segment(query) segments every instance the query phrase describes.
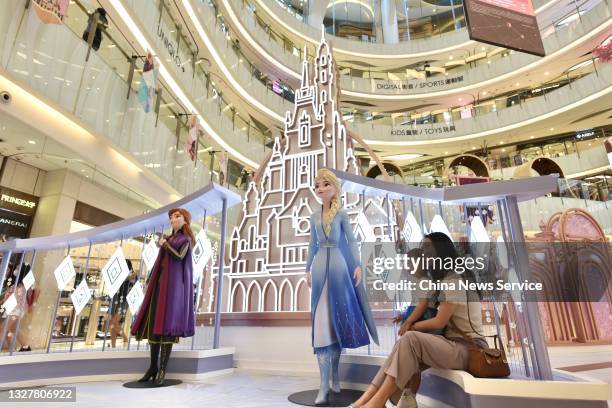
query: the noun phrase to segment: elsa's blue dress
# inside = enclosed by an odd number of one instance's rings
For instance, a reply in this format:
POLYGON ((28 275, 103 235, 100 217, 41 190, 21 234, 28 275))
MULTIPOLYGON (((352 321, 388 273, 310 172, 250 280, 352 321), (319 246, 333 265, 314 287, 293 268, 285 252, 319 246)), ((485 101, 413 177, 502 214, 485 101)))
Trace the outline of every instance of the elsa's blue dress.
POLYGON ((311 288, 312 345, 315 349, 332 345, 336 343, 342 348, 357 348, 371 343, 367 332, 378 345, 378 338, 375 324, 365 291, 365 271, 362 267, 363 278, 359 286, 355 288, 354 270, 360 263, 359 251, 347 213, 343 210, 338 210, 332 222, 329 236, 326 235, 320 211, 312 214, 310 221, 310 242, 306 270, 311 272, 311 288))

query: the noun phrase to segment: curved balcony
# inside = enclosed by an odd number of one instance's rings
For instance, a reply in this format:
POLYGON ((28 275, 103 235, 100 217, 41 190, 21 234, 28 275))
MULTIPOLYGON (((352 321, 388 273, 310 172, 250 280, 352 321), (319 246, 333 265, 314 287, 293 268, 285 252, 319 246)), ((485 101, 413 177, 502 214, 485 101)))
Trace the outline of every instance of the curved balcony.
POLYGON ((445 123, 436 123, 416 125, 411 122, 396 126, 376 124, 356 123, 349 124, 349 128, 362 136, 368 144, 382 146, 408 146, 427 145, 431 146, 451 142, 462 141, 500 134, 506 134, 510 139, 518 133, 512 132, 521 128, 526 130, 548 126, 543 122, 550 119, 554 126, 563 126, 567 124, 575 130, 576 122, 581 120, 580 116, 584 117, 597 111, 595 104, 600 107, 612 105, 612 64, 600 64, 596 71, 575 81, 571 85, 560 88, 541 97, 534 98, 499 111, 494 111, 471 118, 445 123))
POLYGON ((216 143, 231 154, 233 150, 236 154, 236 159, 244 164, 255 167, 264 160, 267 139, 265 135, 253 128, 249 122, 243 121, 239 124, 232 115, 228 116, 227 112, 229 105, 215 85, 213 80, 199 66, 200 61, 195 61, 193 51, 187 47, 172 43, 168 36, 172 36, 174 31, 172 27, 160 12, 158 7, 151 7, 150 2, 144 2, 140 0, 129 0, 121 8, 128 10, 121 17, 138 16, 138 20, 131 19, 122 21, 137 38, 147 37, 144 41, 140 40, 141 46, 150 45, 155 53, 168 67, 168 76, 178 84, 178 89, 172 89, 183 95, 182 100, 190 111, 197 113, 203 120, 204 129, 216 143), (144 10, 136 14, 135 10, 144 10), (131 23, 135 26, 129 27, 131 23))
MULTIPOLYGON (((342 95, 353 100, 366 99, 370 102, 399 101, 424 98, 443 98, 453 94, 474 92, 478 88, 485 86, 501 85, 500 82, 524 75, 527 71, 531 72, 539 70, 544 78, 544 72, 554 71, 551 77, 562 73, 562 67, 550 67, 551 60, 558 58, 563 54, 563 59, 579 58, 593 48, 592 43, 598 44, 605 39, 607 27, 612 26, 612 6, 603 1, 581 15, 580 19, 566 26, 545 33, 544 44, 548 57, 540 58, 530 55, 496 48, 488 52, 481 50, 486 47, 475 47, 473 53, 465 50, 466 55, 450 60, 430 62, 426 72, 407 68, 400 72, 358 72, 349 66, 343 67, 343 62, 338 63, 341 76, 342 95)), ((247 44, 258 52, 263 65, 275 74, 295 85, 300 76, 301 66, 301 53, 296 52, 296 46, 292 44, 287 45, 285 39, 270 31, 245 4, 243 0, 219 0, 218 2, 247 44)))
MULTIPOLYGON (((371 42, 371 36, 363 37, 365 41, 358 41, 351 39, 334 36, 333 41, 336 52, 346 58, 361 58, 376 59, 382 61, 396 61, 400 59, 419 58, 430 57, 438 54, 450 52, 459 48, 472 48, 476 42, 469 39, 469 35, 463 24, 455 25, 451 23, 447 30, 440 30, 434 31, 434 35, 424 38, 412 39, 394 44, 371 42), (460 26, 464 28, 456 28, 460 26)), ((281 29, 289 38, 299 43, 303 42, 316 44, 321 35, 320 28, 312 26, 288 14, 285 8, 277 1, 255 0, 256 8, 266 13, 281 29)), ((540 1, 534 5, 536 13, 547 5, 540 1)))
MULTIPOLYGON (((128 74, 125 55, 95 52, 67 25, 46 25, 38 23, 34 13, 28 13, 24 1, 17 1, 5 6, 0 28, 2 47, 2 69, 18 82, 58 105, 62 111, 74 116, 88 128, 137 161, 146 171, 150 171, 182 195, 196 190, 211 179, 211 173, 203 161, 192 162, 183 151, 187 131, 170 131, 163 122, 158 123, 154 112, 145 113, 125 78, 128 74), (114 60, 122 60, 122 65, 108 64, 114 60)), ((258 150, 263 154, 263 149, 251 149, 241 136, 236 136, 238 146, 259 161, 258 150)), ((107 38, 106 46, 116 49, 119 45, 107 38)), ((61 143, 66 143, 60 134, 55 139, 61 143)), ((235 133, 224 128, 224 134, 231 135, 235 133)))
MULTIPOLYGON (((353 131, 365 138, 372 144, 381 144, 401 142, 414 145, 423 144, 429 144, 429 140, 438 139, 443 142, 454 140, 459 137, 464 140, 479 136, 471 136, 475 129, 481 129, 481 135, 494 134, 496 126, 494 117, 514 117, 513 113, 500 112, 482 115, 483 119, 458 120, 454 123, 444 123, 433 125, 400 126, 397 128, 372 122, 365 124, 348 121, 347 126, 353 131), (471 121, 478 123, 470 125, 471 121), (401 135, 410 135, 407 138, 401 135)), ((201 4, 195 8, 197 19, 197 25, 202 20, 201 33, 207 37, 214 48, 220 50, 217 61, 221 70, 225 70, 233 83, 238 83, 237 92, 249 99, 249 103, 253 104, 267 101, 272 98, 282 101, 282 104, 276 104, 275 117, 278 120, 284 112, 291 109, 292 105, 268 90, 260 81, 239 81, 233 73, 238 72, 243 68, 244 61, 240 61, 239 56, 232 47, 216 18, 217 14, 213 5, 209 3, 201 4), (258 98, 253 95, 262 96, 258 98)), ((558 98, 545 96, 539 98, 539 105, 550 106, 548 100, 558 98)), ((521 116, 530 123, 535 122, 528 116, 529 108, 523 108, 521 116)), ((580 93, 585 97, 590 96, 589 91, 580 93)), ((516 127, 521 126, 515 121, 509 120, 516 127)), ((595 15, 597 8, 593 13, 589 13, 589 17, 595 15)), ((577 84, 569 86, 575 88, 581 86, 577 84)), ((606 84, 601 84, 596 87, 600 89, 606 84)), ((576 26, 572 26, 566 31, 570 31, 576 26)), ((574 37, 568 33, 566 38, 574 37)), ((504 100, 504 104, 513 107, 504 100)))

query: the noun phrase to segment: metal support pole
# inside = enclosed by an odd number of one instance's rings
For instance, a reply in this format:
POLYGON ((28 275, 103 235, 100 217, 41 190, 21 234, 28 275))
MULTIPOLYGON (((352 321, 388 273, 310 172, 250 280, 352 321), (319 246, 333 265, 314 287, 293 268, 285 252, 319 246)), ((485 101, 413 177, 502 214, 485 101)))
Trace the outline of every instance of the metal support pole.
MULTIPOLYGON (((525 369, 525 375, 530 378, 531 372, 528 356, 528 352, 523 341, 524 337, 524 331, 520 320, 522 319, 522 312, 520 312, 516 304, 512 302, 515 313, 515 322, 519 338, 519 342, 523 358, 523 362, 525 369)), ((504 204, 502 200, 497 201, 500 220, 502 228, 502 234, 507 251, 508 251, 509 234, 505 226, 505 218, 507 215, 504 204)), ((514 254, 507 257, 509 262, 511 258, 516 260, 516 255, 514 254)), ((514 252, 514 246, 510 244, 511 251, 514 252)))
POLYGON ((388 194, 386 196, 386 213, 388 232, 389 238, 391 241, 393 237, 390 219, 390 208, 389 208, 391 204, 390 201, 388 194))
MULTIPOLYGON (((51 326, 48 339, 46 353, 50 352, 51 343, 54 327, 55 329, 55 321, 59 304, 61 297, 61 293, 63 289, 64 288, 58 288, 57 300, 56 301, 53 317, 51 322, 51 326)), ((70 246, 68 246, 66 254, 66 256, 69 256, 70 252, 70 246)))
POLYGON ((441 201, 438 201, 438 212, 441 217, 444 218, 443 215, 443 210, 441 201))
MULTIPOLYGON (((83 277, 82 279, 86 281, 87 277, 89 262, 91 254, 92 244, 90 240, 88 249, 87 258, 85 264, 85 268, 83 273, 83 277)), ((75 334, 77 323, 76 325, 77 315, 75 315, 75 321, 73 325, 70 348, 70 352, 74 351, 73 350, 75 334)))
POLYGON ((219 253, 216 296, 215 303, 215 324, 214 333, 213 348, 219 348, 220 327, 221 311, 222 284, 224 264, 226 223, 227 219, 227 200, 224 196, 222 200, 221 236, 220 240, 219 253))
POLYGON ((129 69, 127 82, 128 86, 127 96, 126 99, 129 99, 131 92, 131 88, 133 81, 137 56, 133 55, 129 58, 130 63, 130 67, 129 69))
POLYGON ((423 235, 424 233, 425 235, 425 227, 423 210, 422 199, 419 199, 418 201, 419 209, 420 223, 423 235))
MULTIPOLYGON (((537 303, 533 302, 525 302, 525 312, 527 329, 527 333, 530 334, 530 342, 534 357, 533 363, 536 378, 540 380, 551 380, 553 379, 549 356, 544 341, 544 332, 539 317, 539 313, 537 303)), ((508 225, 517 253, 516 262, 517 274, 521 280, 526 279, 530 281, 534 281, 529 266, 527 249, 524 240, 524 234, 521 222, 517 200, 515 196, 506 196, 505 201, 508 217, 508 225)))
MULTIPOLYGON (((9 355, 13 355, 14 348, 16 341, 18 333, 19 333, 20 325, 27 296, 24 296, 24 297, 21 302, 20 307, 20 311, 18 319, 15 330, 15 333, 9 349, 9 355)), ((32 271, 33 266, 36 258, 37 251, 35 250, 34 250, 32 255, 30 271, 32 271)))
MULTIPOLYGON (((17 273, 13 286, 14 296, 17 297, 18 284, 21 272, 21 268, 23 261, 25 257, 25 253, 21 253, 21 257, 16 269, 17 273)), ((4 344, 4 342, 7 332, 10 319, 11 321, 11 316, 7 314, 7 318, 5 319, 4 326, 2 332, 2 336, 0 339, 0 352, 4 344)), ((1 288, 1 283, 0 286, 1 288)))

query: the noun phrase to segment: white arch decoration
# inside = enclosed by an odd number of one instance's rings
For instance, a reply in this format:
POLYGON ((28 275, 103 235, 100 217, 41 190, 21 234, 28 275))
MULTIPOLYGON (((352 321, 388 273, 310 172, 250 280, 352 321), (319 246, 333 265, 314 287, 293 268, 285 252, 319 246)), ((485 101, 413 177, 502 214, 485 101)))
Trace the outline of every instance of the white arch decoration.
POLYGON ((242 291, 243 299, 242 310, 238 312, 245 312, 246 300, 246 290, 244 285, 242 282, 238 281, 236 285, 232 288, 232 291, 230 297, 229 308, 229 312, 234 312, 234 296, 237 289, 238 287, 242 291))
POLYGON ((283 291, 285 286, 289 284, 289 290, 290 304, 289 311, 295 311, 294 296, 294 290, 293 286, 289 280, 288 279, 284 279, 281 284, 279 291, 279 294, 277 308, 278 311, 282 311, 283 291))
POLYGON ((256 287, 258 292, 258 303, 255 311, 259 312, 263 310, 263 299, 261 286, 259 284, 256 280, 253 280, 248 287, 245 299, 246 299, 246 306, 245 311, 249 312, 250 310, 250 297, 253 287, 256 287))
MULTIPOLYGON (((299 303, 299 296, 302 285, 307 285, 307 281, 306 278, 301 278, 298 282, 295 288, 294 299, 294 310, 297 311, 299 303)), ((310 311, 310 302, 308 302, 308 309, 306 310, 310 311)), ((310 292, 309 294, 309 299, 310 297, 310 292)), ((310 290, 310 288, 307 289, 310 290)))
POLYGON ((272 286, 274 290, 274 300, 273 304, 274 306, 274 310, 272 311, 277 311, 278 299, 278 287, 277 287, 275 282, 270 279, 265 283, 262 292, 261 306, 262 305, 261 311, 268 311, 266 310, 265 309, 265 303, 266 297, 268 293, 267 290, 269 285, 273 285, 272 286))

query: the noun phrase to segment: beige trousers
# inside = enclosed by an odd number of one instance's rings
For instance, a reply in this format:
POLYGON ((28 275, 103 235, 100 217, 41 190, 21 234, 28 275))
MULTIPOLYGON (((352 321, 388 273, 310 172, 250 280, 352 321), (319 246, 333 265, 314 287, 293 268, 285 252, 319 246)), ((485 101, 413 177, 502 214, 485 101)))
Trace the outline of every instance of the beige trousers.
POLYGON ((408 331, 398 340, 384 363, 372 381, 373 385, 380 389, 386 375, 393 377, 398 390, 391 398, 395 404, 400 397, 402 392, 414 375, 420 373, 424 367, 451 369, 466 369, 468 361, 468 348, 464 343, 447 339, 442 336, 414 331, 408 331))

